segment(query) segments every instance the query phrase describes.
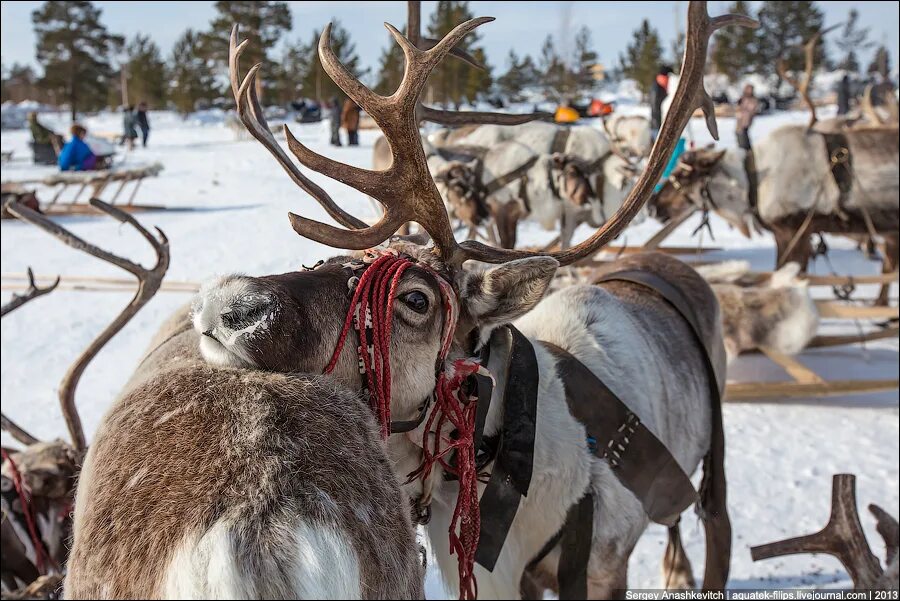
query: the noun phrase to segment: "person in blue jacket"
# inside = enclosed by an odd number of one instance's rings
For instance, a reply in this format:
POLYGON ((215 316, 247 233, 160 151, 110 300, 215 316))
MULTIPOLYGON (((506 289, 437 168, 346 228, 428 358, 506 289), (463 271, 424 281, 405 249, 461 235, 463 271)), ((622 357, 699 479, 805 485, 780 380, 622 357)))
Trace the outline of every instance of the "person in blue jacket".
POLYGON ((93 152, 84 140, 86 134, 86 130, 82 125, 74 124, 71 128, 72 139, 62 148, 58 158, 58 164, 61 171, 82 171, 93 170, 97 168, 98 158, 93 152))

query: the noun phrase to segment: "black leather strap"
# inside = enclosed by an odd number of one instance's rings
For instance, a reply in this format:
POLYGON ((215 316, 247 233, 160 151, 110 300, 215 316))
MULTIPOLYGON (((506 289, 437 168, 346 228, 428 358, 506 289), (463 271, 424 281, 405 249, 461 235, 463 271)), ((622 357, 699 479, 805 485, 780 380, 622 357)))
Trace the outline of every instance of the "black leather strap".
POLYGON ((475 560, 490 571, 494 568, 519 505, 522 496, 527 496, 532 476, 535 433, 537 414, 538 367, 534 350, 527 338, 510 325, 497 330, 492 337, 491 346, 499 346, 491 351, 491 363, 501 361, 505 363, 495 371, 505 379, 494 388, 495 393, 502 393, 502 406, 503 416, 498 446, 491 475, 480 502, 482 528, 475 560))

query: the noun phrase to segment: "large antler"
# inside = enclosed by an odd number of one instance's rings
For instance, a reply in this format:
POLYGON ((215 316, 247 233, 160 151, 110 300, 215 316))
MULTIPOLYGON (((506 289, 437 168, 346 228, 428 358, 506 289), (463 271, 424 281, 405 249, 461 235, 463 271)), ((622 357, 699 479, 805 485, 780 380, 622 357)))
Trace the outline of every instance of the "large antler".
POLYGON ((91 205, 122 223, 130 224, 148 241, 156 252, 157 260, 155 266, 149 269, 101 249, 81 239, 41 214, 18 203, 7 204, 8 210, 16 217, 40 228, 69 246, 105 261, 133 274, 138 279, 138 288, 132 300, 113 321, 94 340, 69 369, 60 385, 59 396, 64 417, 76 450, 82 453, 86 448, 86 440, 75 402, 75 390, 86 367, 108 341, 129 322, 132 317, 156 294, 170 262, 168 240, 160 229, 156 228, 159 238, 155 237, 129 214, 98 199, 91 199, 91 205))
POLYGON ((805 63, 804 76, 802 82, 798 82, 798 80, 789 76, 784 59, 780 57, 776 63, 776 69, 780 77, 789 83, 801 96, 811 113, 809 127, 812 127, 817 121, 816 110, 809 94, 809 90, 813 77, 813 71, 815 63, 815 53, 818 42, 823 35, 840 26, 840 23, 823 30, 818 31, 810 37, 804 45, 805 63))
POLYGON ((38 287, 35 282, 32 269, 29 267, 27 271, 29 286, 25 293, 21 294, 14 293, 11 300, 0 308, 0 317, 4 316, 34 299, 53 291, 56 288, 60 281, 59 277, 50 285, 46 287, 38 287))
MULTIPOLYGON (((878 559, 873 555, 863 532, 858 513, 855 490, 855 476, 851 474, 835 474, 833 478, 831 514, 827 525, 817 533, 753 547, 750 554, 754 561, 791 554, 824 553, 835 557, 844 565, 856 588, 877 588, 884 573, 878 559)), ((870 504, 870 510, 878 520, 878 530, 885 539, 887 550, 887 562, 891 563, 897 556, 897 522, 877 506, 870 504)))

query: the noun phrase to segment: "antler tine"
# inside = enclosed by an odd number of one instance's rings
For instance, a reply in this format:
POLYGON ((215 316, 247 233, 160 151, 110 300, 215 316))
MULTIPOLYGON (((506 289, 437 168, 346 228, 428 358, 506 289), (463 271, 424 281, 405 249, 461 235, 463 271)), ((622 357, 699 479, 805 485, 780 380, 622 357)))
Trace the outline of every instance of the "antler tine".
POLYGON ((891 564, 897 556, 900 549, 900 523, 894 518, 880 507, 874 504, 869 504, 868 509, 877 520, 876 530, 882 537, 885 543, 885 565, 891 564))
POLYGON ((780 76, 796 89, 811 112, 809 127, 812 127, 817 121, 816 109, 809 95, 809 89, 813 76, 813 72, 815 64, 815 52, 818 42, 822 36, 842 25, 839 23, 827 28, 816 32, 805 42, 804 46, 805 64, 803 81, 799 82, 787 74, 786 63, 781 57, 776 61, 776 70, 780 76))
POLYGON ((868 83, 860 100, 860 110, 868 119, 872 124, 877 126, 884 125, 885 121, 877 111, 873 105, 872 98, 873 85, 868 83))
MULTIPOLYGON (((529 114, 516 114, 488 112, 469 112, 461 113, 454 111, 446 111, 425 106, 419 101, 417 105, 417 120, 422 121, 428 121, 445 126, 478 125, 483 124, 517 125, 536 120, 550 120, 553 116, 550 112, 536 112, 529 114)), ((406 38, 417 48, 424 51, 433 49, 440 41, 421 36, 421 8, 419 0, 408 0, 407 5, 408 11, 406 38)), ((458 48, 454 47, 449 51, 450 55, 478 69, 487 69, 473 57, 458 48)))
POLYGON ((629 223, 649 198, 665 167, 684 128, 690 120, 695 108, 701 108, 705 114, 707 126, 714 138, 719 139, 712 100, 703 87, 703 74, 710 37, 715 30, 732 24, 758 27, 758 22, 735 15, 725 15, 711 20, 706 9, 706 2, 692 1, 688 9, 687 34, 679 84, 673 97, 673 101, 649 156, 646 167, 623 204, 613 217, 585 241, 569 249, 554 253, 539 253, 492 248, 475 241, 465 241, 460 244, 458 261, 470 259, 491 263, 499 263, 514 259, 538 255, 553 256, 563 265, 570 264, 594 253, 617 236, 629 223))
POLYGON ((863 532, 858 513, 855 491, 855 476, 851 474, 837 474, 833 476, 831 513, 827 525, 820 531, 814 534, 788 539, 751 548, 751 556, 754 561, 791 554, 814 553, 825 553, 836 557, 846 568, 856 588, 871 588, 883 572, 877 558, 873 555, 863 532))
POLYGON ((168 240, 164 233, 157 227, 158 238, 154 236, 129 214, 98 199, 91 199, 91 205, 121 222, 133 226, 152 246, 157 256, 155 267, 149 269, 101 249, 81 239, 44 216, 19 203, 10 203, 7 208, 14 216, 47 232, 69 246, 112 264, 134 275, 138 280, 138 288, 132 300, 106 328, 98 335, 71 366, 60 384, 59 396, 63 414, 76 450, 83 452, 86 448, 86 440, 75 402, 75 391, 82 375, 90 362, 110 339, 123 328, 140 309, 155 295, 169 266, 170 256, 168 240))
POLYGON ((2 430, 7 431, 14 439, 27 446, 40 442, 39 440, 10 419, 0 411, 0 426, 2 426, 2 430))
POLYGON ((537 120, 551 119, 553 114, 545 112, 527 113, 520 114, 477 111, 450 111, 432 108, 418 103, 418 120, 430 122, 445 126, 480 125, 485 124, 508 125, 517 125, 537 120))
POLYGON ((29 282, 29 286, 24 294, 18 294, 14 293, 11 300, 0 309, 0 317, 2 317, 34 299, 53 291, 61 281, 59 277, 49 286, 41 288, 36 285, 32 269, 30 267, 26 269, 29 282))
POLYGON ((239 59, 249 41, 245 40, 237 44, 238 28, 236 24, 231 33, 229 53, 229 75, 239 118, 251 134, 272 154, 294 183, 314 198, 335 221, 350 229, 361 229, 366 227, 365 223, 341 209, 323 189, 303 174, 296 166, 271 134, 256 93, 256 81, 260 65, 255 65, 243 80, 239 81, 239 59))

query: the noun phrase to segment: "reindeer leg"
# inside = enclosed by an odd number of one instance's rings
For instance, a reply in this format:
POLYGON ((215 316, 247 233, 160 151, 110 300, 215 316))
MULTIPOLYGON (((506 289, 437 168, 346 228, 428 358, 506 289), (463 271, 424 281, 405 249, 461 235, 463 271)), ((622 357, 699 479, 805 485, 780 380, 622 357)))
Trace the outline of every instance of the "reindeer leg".
POLYGON ((680 534, 680 522, 668 528, 668 542, 663 561, 663 588, 670 590, 696 589, 696 584, 693 576, 692 567, 683 547, 680 534))
POLYGON ((628 561, 632 549, 628 549, 624 554, 620 547, 611 544, 607 547, 593 547, 587 582, 587 599, 624 599, 627 587, 627 577, 628 561))
POLYGON ((809 232, 799 233, 797 230, 782 226, 775 226, 772 230, 775 238, 777 251, 776 268, 780 268, 789 262, 797 262, 800 266, 800 273, 806 273, 810 257, 812 253, 811 241, 809 232))
MULTIPOLYGON (((896 234, 888 234, 884 236, 884 247, 883 254, 882 273, 887 274, 893 273, 897 270, 900 263, 900 237, 896 234)), ((880 293, 875 303, 878 306, 888 306, 891 283, 884 283, 881 288, 880 293)))

